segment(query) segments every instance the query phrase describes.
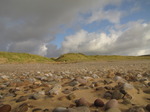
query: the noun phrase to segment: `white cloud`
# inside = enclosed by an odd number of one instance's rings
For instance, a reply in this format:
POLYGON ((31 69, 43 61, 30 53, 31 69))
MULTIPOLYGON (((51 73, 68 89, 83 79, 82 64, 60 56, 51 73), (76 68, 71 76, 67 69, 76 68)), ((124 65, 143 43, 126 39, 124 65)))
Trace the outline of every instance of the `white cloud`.
MULTIPOLYGON (((76 27, 75 24, 79 22, 78 18, 80 18, 79 16, 88 12, 92 12, 98 8, 103 8, 107 5, 109 4, 114 5, 118 5, 123 0, 94 0, 96 1, 90 0, 43 0, 45 1, 37 0, 3 0, 5 1, 0 1, 0 51, 7 51, 5 50, 16 52, 24 52, 40 54, 45 54, 45 51, 49 52, 47 51, 53 50, 49 47, 43 49, 42 45, 50 43, 54 38, 57 33, 62 31, 58 28, 62 25, 69 26, 72 24, 76 27), (39 50, 42 50, 42 53, 39 53, 39 50)), ((52 53, 46 53, 49 54, 54 54, 52 53)))
MULTIPOLYGON (((102 55, 106 54, 111 55, 109 54, 116 55, 114 54, 121 55, 137 55, 150 54, 150 25, 149 23, 133 22, 132 26, 130 26, 126 27, 126 30, 113 32, 109 34, 103 33, 90 33, 86 31, 82 30, 73 35, 69 36, 66 37, 64 43, 63 41, 62 47, 63 53, 74 52, 81 52, 87 54, 91 54, 89 55, 96 54, 102 55)), ((131 22, 130 23, 131 25, 131 22)))
POLYGON ((107 20, 112 23, 119 23, 122 16, 123 16, 123 12, 116 10, 110 10, 106 11, 99 9, 101 10, 96 11, 92 13, 92 17, 91 15, 87 20, 88 25, 89 24, 94 22, 97 21, 107 20))

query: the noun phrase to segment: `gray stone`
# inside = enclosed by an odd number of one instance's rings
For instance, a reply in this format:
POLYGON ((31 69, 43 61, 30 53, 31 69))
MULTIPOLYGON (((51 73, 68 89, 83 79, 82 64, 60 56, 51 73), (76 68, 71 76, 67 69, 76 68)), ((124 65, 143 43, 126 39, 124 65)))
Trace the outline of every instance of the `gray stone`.
POLYGON ((55 108, 52 112, 68 112, 68 109, 64 107, 59 107, 55 108))

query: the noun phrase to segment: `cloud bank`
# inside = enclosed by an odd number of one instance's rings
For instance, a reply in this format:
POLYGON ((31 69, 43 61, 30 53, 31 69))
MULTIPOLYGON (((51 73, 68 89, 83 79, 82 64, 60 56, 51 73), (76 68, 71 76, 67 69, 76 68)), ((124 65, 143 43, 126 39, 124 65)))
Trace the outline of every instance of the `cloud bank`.
MULTIPOLYGON (((120 24, 121 19, 126 15, 125 11, 119 10, 119 8, 123 2, 123 0, 76 0, 43 0, 45 1, 37 0, 4 0, 0 2, 0 51, 20 52, 24 52, 36 54, 49 57, 56 57, 63 53, 74 52, 80 52, 88 54, 109 54, 132 55, 138 55, 150 53, 149 39, 150 31, 149 23, 139 22, 130 22, 126 24, 120 24), (92 32, 86 31, 83 27, 88 24, 90 25, 94 23, 98 24, 105 20, 113 26, 108 27, 109 33, 103 32, 104 31, 98 32, 99 31, 92 32), (60 48, 59 48, 54 44, 52 42, 56 37, 57 34, 65 31, 70 28, 75 28, 79 26, 72 34, 69 33, 64 39, 60 48), (105 10, 106 6, 112 6, 117 8, 105 10)), ((131 13, 141 9, 138 7, 132 7, 131 13)))
MULTIPOLYGON (((133 25, 129 27, 129 24, 126 25, 126 30, 122 31, 123 30, 117 31, 110 31, 110 33, 108 34, 102 32, 100 33, 90 33, 84 30, 81 30, 75 34, 66 37, 65 40, 62 45, 63 53, 74 52, 80 52, 91 55, 95 54, 106 55, 142 55, 150 53, 150 24, 143 23, 139 22, 132 22, 134 23, 129 23, 133 25)), ((123 29, 125 26, 124 24, 124 26, 123 29)))

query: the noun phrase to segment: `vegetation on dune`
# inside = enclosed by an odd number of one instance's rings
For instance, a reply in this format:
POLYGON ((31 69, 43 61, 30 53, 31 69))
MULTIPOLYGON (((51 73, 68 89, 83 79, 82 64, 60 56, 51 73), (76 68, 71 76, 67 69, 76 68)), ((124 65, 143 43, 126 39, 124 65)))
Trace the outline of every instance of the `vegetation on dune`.
POLYGON ((146 59, 150 60, 150 55, 140 56, 127 56, 111 55, 85 55, 81 53, 72 53, 64 54, 57 58, 49 58, 36 55, 25 53, 18 53, 4 52, 0 52, 0 64, 5 63, 43 63, 60 62, 75 62, 92 61, 109 61, 126 60, 142 60, 146 59))
POLYGON ((19 53, 5 52, 0 52, 0 63, 35 63, 39 62, 40 63, 47 62, 45 63, 49 62, 53 62, 53 60, 52 59, 40 56, 26 53, 19 53))
POLYGON ((121 60, 139 60, 146 59, 150 59, 150 56, 126 56, 112 55, 86 55, 79 53, 70 53, 62 55, 60 57, 55 60, 55 61, 62 62, 74 62, 89 61, 106 61, 121 60))

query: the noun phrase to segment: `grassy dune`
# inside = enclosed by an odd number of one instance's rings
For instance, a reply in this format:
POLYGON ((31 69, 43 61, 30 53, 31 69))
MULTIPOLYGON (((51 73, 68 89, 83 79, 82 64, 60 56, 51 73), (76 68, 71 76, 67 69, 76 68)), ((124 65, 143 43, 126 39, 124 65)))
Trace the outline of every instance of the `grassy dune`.
POLYGON ((53 62, 53 60, 52 59, 40 56, 26 53, 19 53, 5 52, 0 52, 0 63, 43 63, 47 62, 45 63, 53 62))
POLYGON ((86 55, 79 53, 70 53, 59 56, 61 57, 55 58, 49 58, 36 55, 25 53, 18 53, 4 52, 0 52, 0 64, 5 63, 49 63, 54 62, 52 63, 63 62, 75 62, 92 61, 109 61, 126 60, 143 60, 147 59, 150 60, 150 56, 149 55, 141 56, 126 56, 110 55, 86 55))
POLYGON ((150 56, 126 56, 112 55, 86 55, 79 53, 70 53, 62 55, 60 57, 55 60, 55 61, 62 62, 74 62, 89 61, 106 61, 121 60, 142 60, 146 59, 150 60, 150 56))

